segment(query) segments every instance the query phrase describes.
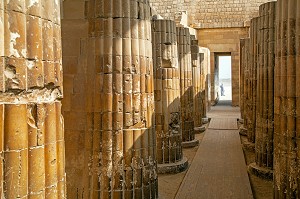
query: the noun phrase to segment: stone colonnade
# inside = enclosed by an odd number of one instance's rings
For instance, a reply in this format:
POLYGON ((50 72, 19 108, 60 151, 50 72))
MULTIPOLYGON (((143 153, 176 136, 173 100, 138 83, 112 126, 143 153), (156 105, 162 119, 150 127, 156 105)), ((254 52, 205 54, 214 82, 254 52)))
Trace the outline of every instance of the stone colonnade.
MULTIPOLYGON (((151 41, 157 40, 151 37, 151 10, 148 1, 129 0, 125 1, 97 0, 75 2, 67 0, 62 2, 64 8, 61 34, 60 1, 31 1, 9 0, 0 2, 0 62, 1 76, 0 113, 1 120, 0 141, 0 198, 66 198, 66 192, 69 198, 157 198, 157 163, 183 162, 185 168, 188 162, 182 157, 181 141, 197 143, 194 134, 194 98, 199 90, 199 81, 194 81, 191 56, 191 40, 188 28, 176 28, 173 21, 166 22, 166 37, 171 36, 170 45, 168 39, 161 45, 170 50, 162 51, 161 69, 154 70, 151 41), (167 132, 171 132, 173 136, 161 139, 159 131, 160 127, 167 132), (161 87, 161 104, 155 106, 155 98, 158 103, 159 96, 153 89, 161 87), (160 149, 167 149, 169 143, 169 150, 161 151, 157 150, 156 141, 163 145, 160 149), (155 110, 161 106, 162 115, 155 115, 155 110), (160 83, 154 82, 154 74, 161 79, 160 83), (65 89, 62 109, 63 81, 65 89), (169 57, 175 65, 169 66, 169 57), (64 70, 66 74, 62 73, 62 56, 64 70), (63 44, 62 54, 61 35, 63 44)), ((197 121, 200 126, 202 116, 198 114, 197 121)), ((198 69, 194 78, 203 75, 198 69)), ((160 58, 155 54, 155 64, 160 58)))
POLYGON ((157 140, 157 149, 158 171, 160 173, 175 173, 186 169, 188 165, 187 159, 183 157, 182 150, 182 133, 180 123, 181 123, 180 82, 180 72, 178 62, 177 40, 176 31, 176 25, 174 21, 168 20, 153 20, 152 25, 153 56, 154 66, 155 90, 155 125, 157 140))
POLYGON ((299 156, 298 137, 297 132, 299 131, 298 110, 299 74, 300 40, 299 36, 300 30, 300 5, 299 1, 291 0, 279 0, 276 2, 272 2, 260 5, 260 16, 251 20, 251 26, 250 39, 245 39, 241 41, 241 45, 242 59, 241 64, 242 88, 241 99, 243 100, 242 115, 247 132, 249 141, 255 142, 255 147, 256 161, 249 166, 250 170, 262 176, 274 179, 274 198, 299 198, 299 156))

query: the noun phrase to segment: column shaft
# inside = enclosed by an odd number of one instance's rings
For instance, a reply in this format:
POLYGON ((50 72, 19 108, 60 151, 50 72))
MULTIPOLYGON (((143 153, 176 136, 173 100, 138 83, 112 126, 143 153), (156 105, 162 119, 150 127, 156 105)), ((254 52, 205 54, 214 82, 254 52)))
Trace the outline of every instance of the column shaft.
POLYGON ((194 127, 194 115, 193 96, 192 73, 191 51, 190 42, 190 37, 189 28, 177 27, 177 35, 179 59, 180 75, 181 98, 181 121, 183 138, 183 142, 189 142, 195 140, 194 127))
POLYGON ((37 2, 11 0, 0 4, 0 92, 0 184, 0 198, 14 199, 19 198, 66 198, 65 184, 66 180, 65 172, 63 119, 61 113, 62 83, 61 42, 60 9, 59 1, 35 1, 37 2))
POLYGON ((273 168, 273 128, 274 118, 273 114, 274 108, 274 91, 273 87, 274 81, 275 52, 275 44, 274 46, 275 38, 275 9, 276 5, 275 1, 270 3, 267 3, 260 6, 260 17, 259 40, 259 62, 257 72, 257 91, 256 124, 256 139, 255 143, 256 155, 256 165, 262 167, 273 168))
POLYGON ((277 0, 276 29, 276 40, 275 71, 274 88, 275 94, 274 105, 275 103, 274 112, 274 193, 274 198, 299 198, 299 160, 299 134, 300 130, 299 115, 299 97, 300 89, 299 84, 300 72, 299 68, 300 62, 300 36, 300 2, 292 0, 277 0))
POLYGON ((177 41, 176 34, 176 25, 174 21, 168 20, 154 20, 152 26, 153 49, 154 67, 155 89, 155 115, 156 121, 155 125, 156 129, 157 141, 158 164, 162 164, 175 163, 182 160, 182 148, 181 144, 182 140, 182 134, 180 126, 180 75, 178 63, 177 41))

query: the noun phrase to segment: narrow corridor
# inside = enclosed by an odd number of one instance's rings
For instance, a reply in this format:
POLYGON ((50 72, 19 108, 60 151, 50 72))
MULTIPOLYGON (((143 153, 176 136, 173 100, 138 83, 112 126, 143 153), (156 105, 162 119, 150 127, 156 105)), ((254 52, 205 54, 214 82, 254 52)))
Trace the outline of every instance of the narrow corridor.
POLYGON ((247 199, 253 198, 250 183, 248 178, 246 166, 241 145, 239 133, 236 126, 236 119, 239 118, 239 108, 235 108, 228 106, 214 106, 208 115, 212 119, 192 163, 180 187, 176 196, 176 199, 218 199, 222 198, 247 199))

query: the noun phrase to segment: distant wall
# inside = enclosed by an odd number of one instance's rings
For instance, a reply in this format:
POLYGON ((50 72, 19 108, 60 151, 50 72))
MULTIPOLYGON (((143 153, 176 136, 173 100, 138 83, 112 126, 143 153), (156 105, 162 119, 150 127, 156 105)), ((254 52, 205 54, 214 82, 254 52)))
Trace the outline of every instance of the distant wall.
POLYGON ((213 102, 217 99, 218 85, 217 86, 218 80, 214 77, 219 74, 215 70, 215 59, 217 55, 225 53, 226 54, 231 54, 232 72, 231 70, 232 82, 232 106, 239 106, 239 62, 240 58, 239 49, 239 43, 240 39, 248 37, 248 33, 249 29, 247 28, 217 28, 215 29, 202 29, 198 30, 198 41, 200 45, 209 49, 210 51, 210 66, 211 90, 210 88, 211 94, 211 101, 213 102))
POLYGON ((254 17, 258 15, 258 7, 262 4, 273 0, 162 0, 151 0, 151 4, 154 9, 162 16, 169 19, 174 19, 175 15, 180 11, 186 11, 191 17, 191 22, 194 28, 211 28, 240 27, 244 27, 244 22, 249 20, 254 17))

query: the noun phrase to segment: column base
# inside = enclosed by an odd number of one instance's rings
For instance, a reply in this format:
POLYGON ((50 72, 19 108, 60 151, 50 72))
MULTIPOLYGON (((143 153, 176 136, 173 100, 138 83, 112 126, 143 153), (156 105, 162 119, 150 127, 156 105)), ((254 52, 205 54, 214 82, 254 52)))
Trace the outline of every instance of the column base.
POLYGON ((256 152, 255 151, 255 143, 249 142, 250 141, 245 141, 243 144, 243 149, 250 151, 256 152))
POLYGON ((204 132, 206 130, 206 126, 202 125, 201 127, 195 127, 194 130, 195 134, 199 134, 204 132))
POLYGON ((244 124, 244 119, 239 118, 238 121, 240 124, 244 124))
POLYGON ((157 169, 158 173, 161 174, 174 174, 179 173, 185 171, 188 167, 188 159, 185 157, 183 157, 181 161, 175 163, 163 164, 158 164, 157 169))
POLYGON ((199 145, 199 140, 193 139, 195 140, 184 142, 182 142, 182 147, 185 148, 191 148, 199 145))
POLYGON ((243 136, 247 136, 247 129, 243 127, 240 127, 239 132, 240 135, 243 136))
POLYGON ((202 118, 202 123, 205 124, 209 123, 209 118, 205 117, 207 118, 202 118))
POLYGON ((272 170, 268 168, 258 166, 256 163, 252 163, 248 165, 248 171, 253 174, 259 177, 264 179, 271 180, 273 179, 273 170, 272 170))

